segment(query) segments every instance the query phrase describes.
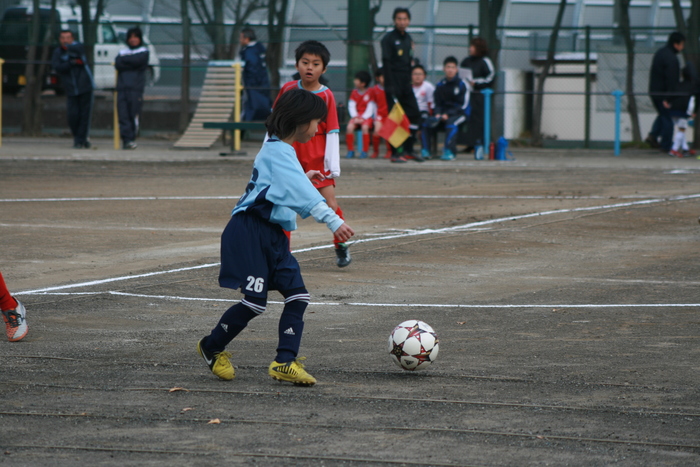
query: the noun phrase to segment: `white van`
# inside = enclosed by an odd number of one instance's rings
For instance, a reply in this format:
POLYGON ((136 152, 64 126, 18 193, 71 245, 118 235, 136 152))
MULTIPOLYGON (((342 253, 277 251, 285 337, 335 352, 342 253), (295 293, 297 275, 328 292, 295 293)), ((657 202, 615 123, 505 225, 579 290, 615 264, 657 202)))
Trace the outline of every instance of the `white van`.
MULTIPOLYGON (((26 83, 24 76, 25 64, 20 62, 26 59, 27 45, 31 39, 30 28, 33 11, 32 5, 18 5, 6 9, 0 24, 0 55, 6 62, 3 68, 3 85, 7 92, 15 92, 26 83)), ((115 85, 115 72, 114 65, 118 52, 127 46, 120 38, 108 14, 103 14, 99 21, 93 59, 94 67, 93 73, 97 89, 113 89, 115 85)), ((52 51, 58 44, 57 39, 59 31, 67 29, 72 31, 77 41, 85 43, 82 28, 82 15, 80 7, 76 6, 57 6, 55 12, 54 41, 51 46, 52 51)), ((149 49, 149 85, 157 82, 160 76, 160 61, 153 46, 144 36, 144 43, 149 49)), ((40 9, 41 22, 40 37, 44 36, 52 12, 48 6, 42 5, 40 9)), ((45 88, 53 88, 60 93, 58 82, 54 77, 48 76, 43 80, 45 88)), ((91 14, 95 15, 95 9, 91 9, 91 14)))

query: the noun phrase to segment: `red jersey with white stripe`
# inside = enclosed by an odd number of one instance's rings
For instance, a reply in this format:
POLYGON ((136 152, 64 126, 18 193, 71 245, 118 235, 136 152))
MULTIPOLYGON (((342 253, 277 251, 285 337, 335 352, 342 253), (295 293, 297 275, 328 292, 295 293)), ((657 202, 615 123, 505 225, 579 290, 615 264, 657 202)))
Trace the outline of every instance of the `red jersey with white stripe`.
MULTIPOLYGON (((306 143, 295 142, 293 146, 304 171, 315 170, 323 171, 328 178, 322 182, 314 181, 314 185, 318 188, 335 184, 332 179, 340 175, 339 152, 339 125, 336 102, 332 91, 326 86, 322 85, 320 89, 312 92, 323 99, 326 104, 328 112, 324 121, 319 122, 316 134, 306 143)), ((304 89, 301 80, 284 83, 275 101, 274 106, 281 95, 292 89, 304 89)))
POLYGON ((362 92, 354 88, 350 96, 348 110, 351 118, 360 117, 366 120, 374 116, 374 108, 375 106, 373 97, 374 93, 370 89, 366 89, 362 92))

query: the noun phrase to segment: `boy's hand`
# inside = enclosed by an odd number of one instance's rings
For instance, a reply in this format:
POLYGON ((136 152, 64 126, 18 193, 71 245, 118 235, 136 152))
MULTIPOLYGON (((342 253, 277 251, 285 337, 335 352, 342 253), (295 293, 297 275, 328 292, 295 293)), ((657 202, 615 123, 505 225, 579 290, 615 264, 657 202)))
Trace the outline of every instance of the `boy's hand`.
POLYGON ((335 237, 342 242, 346 242, 348 240, 354 235, 354 231, 347 223, 343 223, 334 233, 335 237))
POLYGON ((325 179, 326 177, 321 171, 315 170, 311 170, 307 172, 306 171, 306 176, 312 181, 316 180, 321 181, 325 179))

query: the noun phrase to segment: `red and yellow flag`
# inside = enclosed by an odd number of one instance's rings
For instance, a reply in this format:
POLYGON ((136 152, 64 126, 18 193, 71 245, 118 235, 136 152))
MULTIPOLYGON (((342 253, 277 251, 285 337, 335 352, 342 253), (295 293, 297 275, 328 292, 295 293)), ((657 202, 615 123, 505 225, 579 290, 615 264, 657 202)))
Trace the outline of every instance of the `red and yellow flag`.
POLYGON ((406 139, 410 136, 410 131, 409 127, 410 123, 403 109, 399 103, 395 102, 392 109, 387 118, 383 123, 382 127, 378 134, 380 136, 389 142, 393 147, 397 148, 403 144, 406 139))

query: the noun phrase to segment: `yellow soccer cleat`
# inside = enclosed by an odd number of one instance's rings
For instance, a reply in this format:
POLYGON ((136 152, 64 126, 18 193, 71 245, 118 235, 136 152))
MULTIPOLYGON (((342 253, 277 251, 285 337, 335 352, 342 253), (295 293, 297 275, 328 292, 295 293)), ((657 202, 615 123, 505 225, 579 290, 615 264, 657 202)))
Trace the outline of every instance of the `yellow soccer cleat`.
POLYGON ((214 375, 223 380, 233 380, 235 376, 235 372, 234 368, 229 360, 232 356, 230 352, 225 351, 213 353, 207 351, 202 346, 203 337, 198 343, 197 348, 199 353, 205 361, 214 375))
POLYGON ((269 375, 274 379, 281 381, 291 382, 296 385, 303 386, 311 386, 316 383, 316 379, 304 370, 304 365, 299 362, 305 359, 305 356, 286 363, 280 363, 273 361, 270 365, 268 371, 269 375))

